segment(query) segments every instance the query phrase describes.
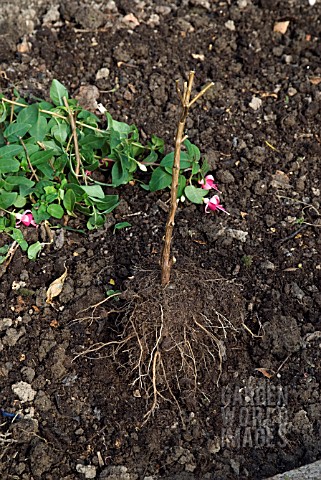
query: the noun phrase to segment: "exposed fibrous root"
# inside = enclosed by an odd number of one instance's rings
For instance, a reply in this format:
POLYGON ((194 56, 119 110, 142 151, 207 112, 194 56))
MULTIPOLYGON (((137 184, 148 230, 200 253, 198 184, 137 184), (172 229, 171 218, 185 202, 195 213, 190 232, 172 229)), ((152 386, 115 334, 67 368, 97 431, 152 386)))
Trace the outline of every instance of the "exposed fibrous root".
POLYGON ((102 342, 98 342, 94 344, 90 347, 84 351, 76 355, 72 360, 72 362, 76 360, 78 358, 82 356, 86 356, 88 358, 92 358, 87 356, 89 355, 89 354, 98 352, 100 350, 112 345, 116 345, 117 347, 116 351, 120 349, 128 343, 134 336, 135 335, 130 335, 124 339, 120 341, 112 341, 104 343, 102 342))
POLYGON ((6 432, 8 433, 0 433, 0 445, 4 445, 13 443, 17 443, 17 440, 11 438, 12 434, 11 432, 6 432))
MULTIPOLYGON (((226 330, 230 328, 236 331, 233 325, 222 315, 217 312, 217 318, 219 322, 219 326, 214 327, 211 321, 203 314, 197 318, 193 315, 194 326, 185 324, 182 329, 182 334, 179 340, 174 336, 173 332, 168 333, 170 347, 166 347, 165 337, 164 312, 163 307, 159 303, 159 322, 153 329, 148 325, 140 328, 135 320, 135 311, 130 314, 125 330, 127 334, 124 338, 107 342, 97 342, 75 356, 73 361, 82 356, 89 358, 97 358, 96 354, 104 349, 109 349, 107 356, 112 356, 115 360, 118 354, 127 352, 128 362, 133 380, 129 383, 133 387, 137 386, 152 403, 144 417, 143 425, 147 422, 151 415, 157 410, 160 400, 175 402, 180 413, 180 406, 176 396, 173 391, 173 387, 179 391, 186 389, 182 385, 182 379, 191 380, 192 390, 195 394, 199 388, 199 374, 202 365, 209 375, 213 375, 213 366, 218 372, 216 383, 218 384, 222 371, 222 365, 226 355, 224 343, 210 330, 215 328, 223 330, 223 337, 226 338, 227 334, 226 330)), ((105 358, 100 354, 99 358, 105 358)), ((189 381, 187 385, 190 390, 189 381)))
MULTIPOLYGON (((110 295, 99 302, 84 309, 77 311, 77 315, 91 310, 91 314, 90 316, 80 317, 70 321, 71 324, 74 323, 89 321, 90 325, 96 320, 102 319, 101 318, 101 316, 94 316, 94 314, 97 308, 102 305, 114 298, 120 296, 120 292, 119 294, 118 292, 111 295, 110 295)), ((110 315, 113 313, 118 313, 123 310, 122 309, 118 310, 117 309, 113 309, 108 311, 108 315, 110 315)))
MULTIPOLYGON (((220 298, 208 300, 209 283, 205 283, 210 275, 212 282, 218 278, 217 273, 209 271, 196 273, 192 276, 189 271, 173 272, 176 282, 163 289, 155 283, 155 270, 141 270, 135 277, 134 289, 126 291, 124 297, 126 304, 117 310, 113 308, 103 315, 108 317, 111 312, 115 313, 110 341, 95 343, 75 356, 74 360, 80 357, 97 358, 112 357, 120 367, 127 369, 129 385, 134 389, 138 389, 139 393, 147 402, 148 407, 143 419, 143 424, 147 422, 162 401, 170 402, 176 405, 180 412, 181 399, 194 399, 199 394, 208 399, 213 394, 213 383, 218 384, 226 357, 226 340, 228 336, 236 336, 239 326, 244 322, 242 312, 243 304, 237 288, 230 282, 226 282, 220 277, 220 298), (234 302, 231 309, 227 307, 227 302, 234 302)), ((107 299, 82 311, 92 310, 90 319, 107 299)))
MULTIPOLYGON (((223 360, 226 356, 226 350, 224 345, 222 341, 218 339, 215 335, 206 328, 193 317, 193 319, 195 323, 205 334, 209 336, 210 339, 212 344, 214 343, 217 347, 217 349, 219 357, 219 375, 217 380, 217 384, 218 384, 222 371, 222 366, 223 360)), ((212 357, 212 353, 207 349, 212 357)), ((208 318, 204 316, 206 315, 201 314, 203 317, 208 318)))

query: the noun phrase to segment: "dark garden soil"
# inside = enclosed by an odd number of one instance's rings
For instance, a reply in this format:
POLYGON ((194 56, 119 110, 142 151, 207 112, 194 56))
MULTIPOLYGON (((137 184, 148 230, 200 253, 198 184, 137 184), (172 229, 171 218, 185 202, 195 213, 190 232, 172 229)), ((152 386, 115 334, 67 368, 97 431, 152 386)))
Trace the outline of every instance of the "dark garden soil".
MULTIPOLYGON (((320 358, 321 354, 321 241, 320 237, 321 119, 321 2, 309 7, 308 0, 136 1, 122 0, 86 3, 79 1, 58 3, 58 9, 40 1, 20 11, 10 2, 1 7, 0 88, 7 94, 14 87, 27 97, 48 98, 50 81, 55 77, 84 102, 84 86, 96 85, 99 100, 116 119, 136 124, 144 137, 157 133, 172 149, 179 108, 174 79, 186 79, 189 70, 194 68, 196 90, 211 80, 216 84, 191 111, 186 132, 208 160, 222 192, 222 201, 230 216, 220 212, 205 214, 202 206, 179 203, 173 247, 176 262, 170 298, 175 307, 171 320, 178 337, 167 339, 163 363, 170 373, 170 386, 163 375, 160 379, 156 407, 148 418, 144 416, 153 405, 153 384, 139 383, 132 342, 112 358, 110 348, 92 349, 120 338, 124 318, 130 319, 131 298, 105 301, 107 289, 134 289, 140 314, 151 336, 154 330, 148 319, 164 299, 157 283, 157 269, 170 192, 148 194, 136 184, 120 187, 121 204, 108 218, 104 229, 88 233, 65 232, 32 263, 19 249, 1 280, 0 356, 1 419, 0 428, 0 479, 130 479, 262 479, 321 458, 320 358), (226 336, 222 332, 210 363, 201 344, 196 341, 187 366, 197 365, 197 379, 184 366, 178 349, 173 357, 171 351, 195 317, 194 313, 214 322, 223 314, 226 336), (52 306, 45 303, 47 286, 64 272, 64 265, 69 269, 63 290, 52 306), (114 223, 128 220, 133 227, 112 233, 114 223), (273 32, 276 22, 290 21, 285 33, 273 32), (223 350, 222 371, 219 379, 219 355, 223 350), (13 423, 7 412, 21 415, 13 423), (143 291, 149 287, 148 299, 143 291)), ((25 231, 30 241, 43 233, 31 227, 25 231)), ((82 229, 80 219, 69 224, 82 229)), ((155 324, 155 342, 161 325, 155 324)))

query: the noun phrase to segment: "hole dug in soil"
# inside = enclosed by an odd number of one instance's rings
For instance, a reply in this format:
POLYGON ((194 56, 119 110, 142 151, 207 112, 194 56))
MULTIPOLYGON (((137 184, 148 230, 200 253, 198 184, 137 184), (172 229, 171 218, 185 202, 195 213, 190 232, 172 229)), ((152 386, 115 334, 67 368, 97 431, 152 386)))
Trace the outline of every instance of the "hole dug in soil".
POLYGON ((187 260, 183 264, 173 269, 170 283, 164 289, 160 284, 159 265, 153 264, 137 268, 134 277, 126 282, 127 289, 120 297, 126 302, 120 309, 118 304, 111 307, 111 313, 118 309, 117 318, 111 329, 114 338, 108 341, 96 343, 77 356, 91 356, 107 350, 118 366, 126 371, 125 375, 136 396, 145 398, 147 402, 147 410, 142 423, 144 424, 162 401, 169 401, 180 409, 182 402, 191 406, 203 399, 212 396, 214 387, 219 381, 228 354, 226 343, 230 345, 237 340, 239 328, 244 323, 245 311, 244 302, 238 286, 231 281, 225 279, 213 269, 202 270, 187 260), (115 337, 115 323, 117 332, 115 337))

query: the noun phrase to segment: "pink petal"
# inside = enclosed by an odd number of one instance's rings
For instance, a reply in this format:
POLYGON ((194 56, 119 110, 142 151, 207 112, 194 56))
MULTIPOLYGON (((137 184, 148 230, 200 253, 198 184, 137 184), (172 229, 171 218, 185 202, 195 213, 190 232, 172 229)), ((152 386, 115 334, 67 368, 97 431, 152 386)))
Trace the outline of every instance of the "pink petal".
POLYGON ((209 210, 215 211, 218 209, 222 211, 223 211, 229 215, 229 214, 220 203, 220 200, 218 195, 215 195, 209 199, 208 198, 204 199, 203 199, 205 204, 206 202, 205 212, 209 214, 209 210))
POLYGON ((206 177, 205 175, 205 180, 208 181, 208 180, 213 181, 214 181, 214 177, 211 175, 207 175, 206 177))
POLYGON ((204 203, 206 204, 205 207, 205 213, 210 213, 209 210, 209 201, 211 201, 207 198, 203 198, 204 203))
POLYGON ((218 205, 217 208, 222 211, 229 215, 231 214, 225 210, 221 205, 218 205))
POLYGON ((15 214, 17 220, 16 222, 16 226, 20 225, 21 223, 26 226, 30 226, 31 225, 37 227, 38 225, 36 224, 32 214, 31 210, 27 210, 21 214, 15 214))
POLYGON ((213 180, 207 180, 207 184, 210 190, 212 188, 218 191, 219 192, 217 184, 215 184, 213 180))
POLYGON ((219 197, 218 195, 214 195, 214 196, 210 198, 210 203, 214 204, 215 205, 219 205, 220 203, 219 197))
POLYGON ((219 192, 217 184, 214 183, 214 179, 213 175, 207 175, 203 181, 203 179, 198 182, 201 186, 202 184, 202 188, 206 190, 214 189, 218 191, 219 192))

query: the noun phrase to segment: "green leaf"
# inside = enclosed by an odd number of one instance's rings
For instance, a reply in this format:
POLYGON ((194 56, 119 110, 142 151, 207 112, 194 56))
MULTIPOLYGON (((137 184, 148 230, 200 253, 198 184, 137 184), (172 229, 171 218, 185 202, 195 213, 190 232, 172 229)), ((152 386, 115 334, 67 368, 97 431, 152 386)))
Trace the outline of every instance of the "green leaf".
MULTIPOLYGON (((185 152, 181 152, 180 155, 180 168, 181 170, 186 169, 191 167, 191 162, 187 153, 185 152)), ((174 152, 171 152, 164 157, 160 163, 161 166, 166 167, 173 168, 174 156, 174 152)))
POLYGON ((47 140, 49 141, 45 141, 41 142, 44 148, 48 149, 46 150, 50 149, 54 155, 59 155, 63 154, 63 150, 61 148, 56 142, 52 140, 47 140))
MULTIPOLYGON (((36 143, 36 139, 33 137, 25 140, 25 148, 29 157, 34 153, 40 150, 39 144, 38 146, 36 143)), ((27 159, 26 158, 26 153, 24 149, 18 156, 21 160, 27 159)))
POLYGON ((36 141, 42 142, 42 141, 45 137, 48 131, 48 126, 46 118, 42 115, 39 115, 37 120, 33 124, 29 132, 30 135, 35 138, 35 142, 36 141))
POLYGON ((3 158, 8 158, 13 157, 17 155, 22 151, 23 151, 23 147, 20 145, 7 145, 0 148, 0 159, 3 158))
POLYGON ((162 152, 163 154, 164 148, 165 143, 163 139, 156 136, 157 135, 152 135, 151 139, 152 147, 154 150, 158 150, 161 154, 162 152))
POLYGON ((105 196, 105 195, 101 186, 97 185, 94 185, 90 186, 80 186, 80 187, 89 197, 94 198, 104 198, 105 196))
POLYGON ((4 190, 0 190, 0 208, 3 209, 7 209, 14 204, 18 196, 19 195, 15 192, 5 192, 4 190))
POLYGON ((3 123, 7 116, 7 112, 6 108, 4 104, 1 104, 0 107, 0 123, 3 123))
POLYGON ((69 126, 65 123, 58 123, 58 124, 51 128, 51 135, 61 144, 63 144, 65 142, 70 130, 69 126))
POLYGON ((114 164, 112 168, 112 182, 113 186, 117 187, 123 184, 127 184, 130 180, 132 178, 129 174, 128 170, 124 168, 123 169, 123 164, 120 159, 114 163, 114 164))
POLYGON ((113 235, 114 233, 115 235, 116 230, 119 230, 127 227, 131 227, 132 225, 128 222, 120 222, 114 225, 113 235))
POLYGON ((14 207, 19 208, 19 209, 24 207, 26 205, 27 201, 28 200, 24 197, 26 196, 18 195, 14 203, 14 207))
POLYGON ((157 153, 153 150, 151 150, 151 151, 147 157, 143 159, 144 164, 147 164, 147 167, 149 163, 155 163, 157 161, 158 157, 157 153))
MULTIPOLYGON (((42 101, 38 104, 39 110, 44 110, 49 111, 53 109, 53 105, 50 103, 46 101, 42 101)), ((51 115, 49 114, 45 114, 45 113, 43 114, 47 117, 45 118, 51 118, 51 115)), ((42 111, 41 113, 43 113, 42 111)))
POLYGON ((47 208, 46 205, 41 204, 37 210, 37 208, 33 208, 32 211, 34 219, 37 224, 40 224, 42 221, 47 220, 50 218, 50 214, 48 214, 46 208, 47 208))
POLYGON ((34 186, 35 182, 23 176, 7 176, 5 181, 12 185, 18 186, 22 185, 30 187, 34 186))
POLYGON ((68 99, 69 96, 68 91, 58 80, 54 79, 52 82, 50 89, 50 97, 53 102, 56 106, 64 106, 63 97, 65 97, 68 99))
POLYGON ((0 217, 0 232, 2 232, 6 230, 6 227, 10 226, 9 225, 9 220, 4 216, 2 217, 0 217))
POLYGON ((92 205, 96 206, 96 207, 100 212, 105 214, 109 213, 117 207, 119 203, 119 199, 118 195, 107 195, 102 199, 91 199, 91 201, 92 205))
POLYGON ((178 182, 177 197, 180 198, 183 194, 184 190, 186 186, 186 179, 184 175, 180 175, 179 178, 178 182))
POLYGON ((44 186, 43 190, 45 191, 46 195, 53 194, 57 194, 57 190, 54 185, 51 184, 51 185, 44 186))
POLYGON ((22 137, 28 132, 32 125, 30 124, 15 123, 11 123, 5 130, 3 134, 6 138, 8 142, 14 142, 20 139, 18 137, 22 137))
POLYGON ((37 242, 29 246, 28 249, 27 253, 29 261, 30 260, 36 260, 37 257, 42 248, 42 244, 38 241, 37 242))
POLYGON ((210 169, 210 166, 206 158, 204 158, 203 162, 202 160, 201 173, 204 178, 205 176, 209 171, 210 169))
POLYGON ((68 189, 65 194, 63 200, 63 204, 66 210, 69 214, 73 212, 76 200, 76 196, 73 190, 69 189, 68 189))
POLYGON ((172 179, 172 175, 167 172, 163 169, 164 168, 159 167, 154 170, 154 171, 151 177, 151 179, 149 183, 150 191, 153 192, 159 190, 161 190, 171 185, 172 179))
POLYGON ((199 163, 195 161, 195 162, 192 163, 192 176, 193 176, 199 173, 200 171, 200 167, 199 163))
POLYGON ((205 190, 200 188, 197 188, 191 185, 190 185, 186 187, 184 192, 187 199, 193 203, 198 204, 203 204, 203 198, 207 195, 208 191, 205 190))
POLYGON ((81 146, 85 146, 93 148, 98 149, 102 148, 103 144, 106 142, 107 138, 105 137, 97 136, 93 134, 88 134, 83 136, 79 142, 80 147, 81 146))
POLYGON ((12 232, 10 235, 19 245, 23 251, 26 251, 28 247, 28 243, 27 242, 24 238, 23 234, 20 229, 14 228, 13 227, 12 232))
POLYGON ((58 192, 55 186, 52 185, 44 187, 45 195, 45 202, 48 204, 52 203, 56 200, 58 199, 58 192))
POLYGON ((37 104, 33 104, 25 108, 23 108, 19 113, 17 117, 17 123, 22 124, 29 124, 34 125, 36 122, 38 118, 39 113, 38 106, 37 104))
POLYGON ((120 133, 120 139, 127 138, 129 133, 136 129, 137 128, 133 125, 129 125, 123 122, 119 122, 115 120, 113 120, 112 116, 107 112, 106 111, 106 115, 108 123, 108 132, 109 130, 120 133))
POLYGON ((45 178, 52 179, 54 178, 55 173, 53 169, 49 164, 50 163, 42 163, 37 166, 38 170, 42 172, 45 178))
POLYGON ((36 152, 30 156, 30 161, 33 166, 39 166, 39 165, 47 163, 53 156, 53 150, 49 150, 43 150, 36 152))
POLYGON ((5 246, 0 247, 0 254, 3 255, 3 254, 5 255, 8 251, 10 247, 8 244, 3 245, 5 246))
POLYGON ((200 151, 198 147, 190 142, 187 138, 183 143, 187 150, 188 156, 192 162, 198 162, 200 159, 200 151))
POLYGON ((58 157, 55 158, 54 163, 54 169, 59 172, 63 172, 66 165, 68 161, 68 157, 67 154, 63 154, 58 157))
POLYGON ((120 300, 117 297, 118 294, 119 296, 122 292, 120 290, 110 289, 106 291, 107 298, 108 297, 113 296, 116 296, 115 301, 120 300))
POLYGON ((9 250, 10 246, 11 245, 5 244, 4 246, 0 247, 0 266, 7 258, 7 254, 9 250))
POLYGON ((60 205, 56 204, 52 204, 47 207, 47 213, 51 216, 55 218, 60 219, 62 218, 64 214, 64 210, 63 209, 60 205))
POLYGON ((49 161, 53 158, 53 151, 51 150, 48 150, 44 151, 39 151, 35 153, 30 156, 30 161, 33 167, 35 167, 40 171, 41 171, 46 179, 53 179, 55 173, 49 161))
POLYGON ((92 211, 92 208, 86 207, 82 205, 78 204, 77 205, 77 211, 87 216, 91 215, 92 211))
POLYGON ((67 183, 69 184, 65 185, 65 189, 67 190, 71 189, 74 193, 76 197, 76 202, 79 202, 84 199, 85 193, 82 189, 82 186, 72 183, 67 183))
POLYGON ((10 176, 6 177, 6 182, 4 186, 5 190, 9 192, 16 190, 19 188, 19 194, 23 197, 24 197, 29 194, 32 190, 32 188, 35 184, 36 183, 31 180, 29 180, 29 178, 18 176, 10 176))
POLYGON ((20 165, 19 161, 13 158, 10 158, 6 157, 8 158, 0 158, 0 173, 10 173, 17 172, 19 169, 20 165))
POLYGON ((87 222, 87 228, 90 230, 94 230, 92 229, 97 228, 103 226, 105 222, 105 218, 103 215, 99 215, 95 213, 95 214, 90 217, 87 222))
POLYGON ((86 123, 91 126, 97 126, 100 121, 100 120, 96 115, 89 111, 84 109, 82 109, 79 113, 77 117, 78 120, 83 120, 83 123, 86 123))

